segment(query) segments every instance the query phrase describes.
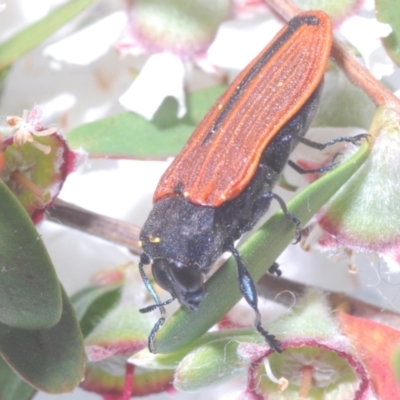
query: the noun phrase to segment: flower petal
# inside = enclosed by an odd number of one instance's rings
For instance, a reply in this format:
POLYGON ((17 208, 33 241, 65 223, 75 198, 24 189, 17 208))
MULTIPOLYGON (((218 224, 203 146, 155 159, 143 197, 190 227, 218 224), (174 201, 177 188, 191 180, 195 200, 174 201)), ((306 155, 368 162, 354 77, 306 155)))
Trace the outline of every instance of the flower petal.
POLYGON ((165 52, 151 56, 146 63, 138 76, 128 90, 120 97, 119 101, 124 107, 141 115, 150 121, 155 113, 166 97, 172 97, 176 99, 179 105, 178 116, 181 119, 186 113, 184 89, 185 68, 181 59, 174 54, 165 52))
POLYGON ((383 75, 391 75, 395 69, 390 58, 382 48, 380 38, 389 35, 391 31, 390 25, 381 23, 374 18, 366 18, 358 16, 353 16, 342 23, 340 30, 350 43, 356 47, 360 51, 367 66, 377 79, 381 79, 383 75))
POLYGON ((370 375, 371 380, 380 400, 391 400, 397 398, 400 392, 400 385, 395 376, 392 360, 396 350, 400 344, 400 332, 394 329, 376 322, 356 317, 340 312, 338 315, 338 320, 343 331, 351 340, 370 375))
POLYGON ((220 28, 214 41, 209 48, 207 53, 209 62, 219 67, 240 70, 244 68, 265 46, 274 36, 282 25, 282 24, 275 19, 270 18, 269 14, 263 13, 250 20, 234 20, 223 23, 220 28))
POLYGON ((65 62, 78 65, 88 65, 105 54, 116 41, 120 35, 126 22, 126 14, 122 11, 114 13, 84 29, 60 41, 50 45, 44 49, 44 55, 50 56, 59 61, 65 62))

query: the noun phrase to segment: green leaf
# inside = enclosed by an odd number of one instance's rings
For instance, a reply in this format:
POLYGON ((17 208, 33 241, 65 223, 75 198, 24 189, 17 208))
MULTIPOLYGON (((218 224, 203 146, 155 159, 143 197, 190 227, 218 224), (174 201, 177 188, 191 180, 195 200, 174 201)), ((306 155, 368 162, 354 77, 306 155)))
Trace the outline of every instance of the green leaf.
POLYGON ((394 62, 398 65, 400 65, 400 4, 398 0, 377 0, 375 1, 377 16, 377 18, 380 22, 387 23, 391 26, 392 30, 390 35, 382 39, 383 44, 387 52, 394 62))
POLYGON ((184 358, 179 364, 175 372, 174 387, 181 392, 190 392, 197 391, 227 382, 237 376, 245 374, 248 367, 238 355, 237 350, 240 343, 238 339, 224 340, 216 341, 203 345, 196 349, 184 358))
POLYGON ((175 369, 184 358, 198 348, 204 346, 208 346, 215 342, 224 342, 228 343, 233 341, 238 342, 261 342, 262 338, 252 329, 244 328, 239 329, 231 329, 212 332, 208 332, 202 336, 186 345, 176 351, 165 354, 156 354, 150 353, 147 347, 131 356, 128 362, 143 368, 151 370, 164 369, 175 369))
POLYGON ((224 84, 193 93, 188 94, 188 113, 185 118, 180 120, 176 118, 177 105, 175 99, 167 98, 157 112, 153 121, 149 121, 139 115, 129 112, 124 113, 80 126, 67 133, 68 145, 74 149, 81 147, 93 157, 98 157, 162 159, 176 155, 184 145, 195 127, 225 88, 224 84))
POLYGON ((75 17, 94 1, 92 0, 72 0, 51 12, 44 18, 26 28, 1 45, 0 46, 0 71, 11 65, 16 60, 23 55, 40 44, 57 30, 75 17))
MULTIPOLYGON (((85 339, 86 351, 90 360, 93 360, 90 348, 95 348, 95 356, 98 355, 98 348, 104 348, 104 354, 108 353, 109 357, 113 355, 128 354, 143 348, 147 345, 148 333, 152 326, 152 321, 135 307, 123 298, 118 305, 113 308, 99 321, 91 332, 85 339)), ((108 360, 103 360, 103 366, 106 366, 108 360)))
POLYGON ((34 388, 21 379, 8 365, 0 356, 0 400, 27 400, 31 399, 36 392, 34 388))
POLYGON ((38 330, 29 330, 14 328, 0 323, 0 353, 9 365, 26 381, 39 390, 50 393, 61 393, 71 391, 79 384, 84 374, 85 362, 85 354, 83 340, 76 317, 71 304, 67 296, 63 290, 63 305, 62 316, 58 324, 51 328, 38 330))
POLYGON ((71 298, 75 311, 80 322, 80 325, 83 336, 86 337, 95 327, 104 316, 116 305, 120 298, 121 294, 121 286, 112 285, 114 286, 102 286, 86 288, 76 294, 71 298))
MULTIPOLYGON (((197 311, 192 311, 181 308, 170 318, 156 336, 155 347, 157 353, 167 353, 175 351, 190 343, 204 333, 213 325, 223 317, 242 296, 238 287, 237 270, 233 256, 206 282, 208 293, 197 311)), ((280 254, 293 239, 294 231, 294 225, 284 217, 282 210, 268 220, 239 250, 244 262, 255 281, 259 280, 280 254)), ((366 142, 353 157, 339 166, 333 171, 319 179, 304 190, 287 205, 290 212, 300 220, 304 226, 312 217, 356 171, 368 157, 370 150, 366 142)))
POLYGON ((0 288, 0 322, 15 327, 30 329, 48 328, 55 325, 61 317, 62 303, 60 286, 50 258, 39 235, 30 218, 19 202, 6 185, 0 180, 0 288))
POLYGON ((183 146, 194 128, 184 123, 180 123, 172 127, 166 128, 160 128, 140 116, 129 112, 121 114, 83 125, 71 131, 67 135, 68 142, 72 150, 81 147, 93 157, 136 158, 142 159, 145 158, 164 159, 178 153, 183 146))
POLYGON ((168 50, 177 48, 183 54, 195 53, 207 47, 212 41, 221 23, 230 18, 232 5, 230 0, 204 0, 198 1, 176 0, 135 0, 132 4, 135 25, 146 42, 157 48, 168 50))

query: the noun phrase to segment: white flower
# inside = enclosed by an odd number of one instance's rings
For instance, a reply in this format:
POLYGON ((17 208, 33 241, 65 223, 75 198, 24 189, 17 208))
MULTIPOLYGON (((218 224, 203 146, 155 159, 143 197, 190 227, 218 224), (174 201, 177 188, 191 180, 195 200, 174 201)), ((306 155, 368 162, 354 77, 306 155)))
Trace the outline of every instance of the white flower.
POLYGON ((268 13, 255 14, 251 19, 237 19, 225 22, 219 28, 216 38, 209 48, 207 54, 209 62, 218 67, 226 69, 241 70, 264 48, 283 25, 268 13))
POLYGON ((178 117, 182 118, 186 113, 184 82, 185 78, 185 67, 181 58, 169 52, 155 54, 151 56, 143 67, 140 73, 126 92, 120 97, 119 101, 124 107, 141 115, 150 121, 155 113, 166 97, 170 96, 176 99, 179 106, 178 113, 178 117))
POLYGON ((394 66, 390 58, 387 54, 383 47, 380 39, 389 35, 392 30, 390 25, 381 23, 374 18, 366 18, 356 15, 354 15, 343 22, 340 28, 340 32, 344 35, 349 42, 359 50, 367 67, 374 76, 378 79, 380 79, 384 76, 393 74, 394 66))
POLYGON ((126 21, 126 14, 122 11, 118 11, 113 13, 89 26, 59 41, 48 46, 44 50, 44 55, 50 56, 59 61, 79 65, 87 65, 92 63, 105 54, 116 41, 122 32, 126 21))

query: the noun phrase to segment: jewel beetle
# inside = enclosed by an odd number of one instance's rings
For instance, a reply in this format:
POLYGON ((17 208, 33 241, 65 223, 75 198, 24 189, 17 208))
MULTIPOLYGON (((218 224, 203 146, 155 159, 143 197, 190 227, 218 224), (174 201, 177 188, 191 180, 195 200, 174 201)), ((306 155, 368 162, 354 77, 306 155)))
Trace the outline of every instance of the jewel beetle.
MULTIPOLYGON (((141 276, 156 304, 140 311, 147 312, 160 308, 161 316, 149 336, 149 350, 155 352, 155 335, 165 321, 165 305, 175 299, 184 307, 195 311, 206 294, 205 277, 216 260, 226 251, 231 252, 237 263, 239 287, 245 299, 255 312, 255 327, 275 351, 281 352, 279 341, 262 327, 257 303, 258 299, 254 282, 234 245, 235 241, 245 232, 251 229, 266 212, 273 198, 278 201, 287 218, 296 225, 298 237, 300 230, 300 222, 289 213, 283 200, 271 191, 288 161, 291 151, 298 142, 321 149, 337 141, 354 141, 354 138, 339 138, 323 145, 303 138, 317 111, 324 75, 330 52, 332 40, 332 28, 330 18, 321 11, 302 12, 286 24, 272 41, 238 76, 207 113, 182 150, 161 178, 154 195, 154 206, 140 233, 140 243, 143 249, 139 264, 141 276), (161 303, 144 270, 144 265, 151 263, 154 280, 173 297, 169 301, 161 303)), ((305 171, 289 161, 290 165, 300 173, 316 171, 305 171)))

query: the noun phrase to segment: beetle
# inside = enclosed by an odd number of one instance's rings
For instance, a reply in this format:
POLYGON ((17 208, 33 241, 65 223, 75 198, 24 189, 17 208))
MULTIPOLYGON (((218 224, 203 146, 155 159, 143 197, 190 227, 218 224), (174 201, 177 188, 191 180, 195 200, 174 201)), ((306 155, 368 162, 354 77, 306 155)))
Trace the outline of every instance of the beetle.
MULTIPOLYGON (((234 245, 244 232, 249 231, 267 211, 273 198, 278 201, 287 218, 295 224, 297 240, 300 235, 300 221, 289 213, 283 200, 272 191, 297 142, 321 149, 337 141, 355 142, 358 138, 339 138, 323 145, 303 138, 316 113, 332 42, 332 28, 330 18, 320 10, 301 13, 288 22, 271 42, 238 76, 208 112, 179 154, 161 178, 154 194, 154 206, 140 233, 140 243, 143 249, 139 264, 141 276, 156 304, 139 311, 147 312, 160 308, 161 316, 149 336, 149 350, 155 353, 155 335, 165 321, 165 305, 176 299, 186 309, 195 310, 206 295, 205 276, 223 252, 231 252, 237 264, 239 286, 242 294, 255 313, 255 327, 275 352, 281 352, 279 341, 262 327, 255 284, 234 245), (151 263, 154 280, 173 297, 162 304, 144 271, 144 265, 151 263)), ((290 165, 301 173, 327 170, 305 171, 289 160, 290 165)))

